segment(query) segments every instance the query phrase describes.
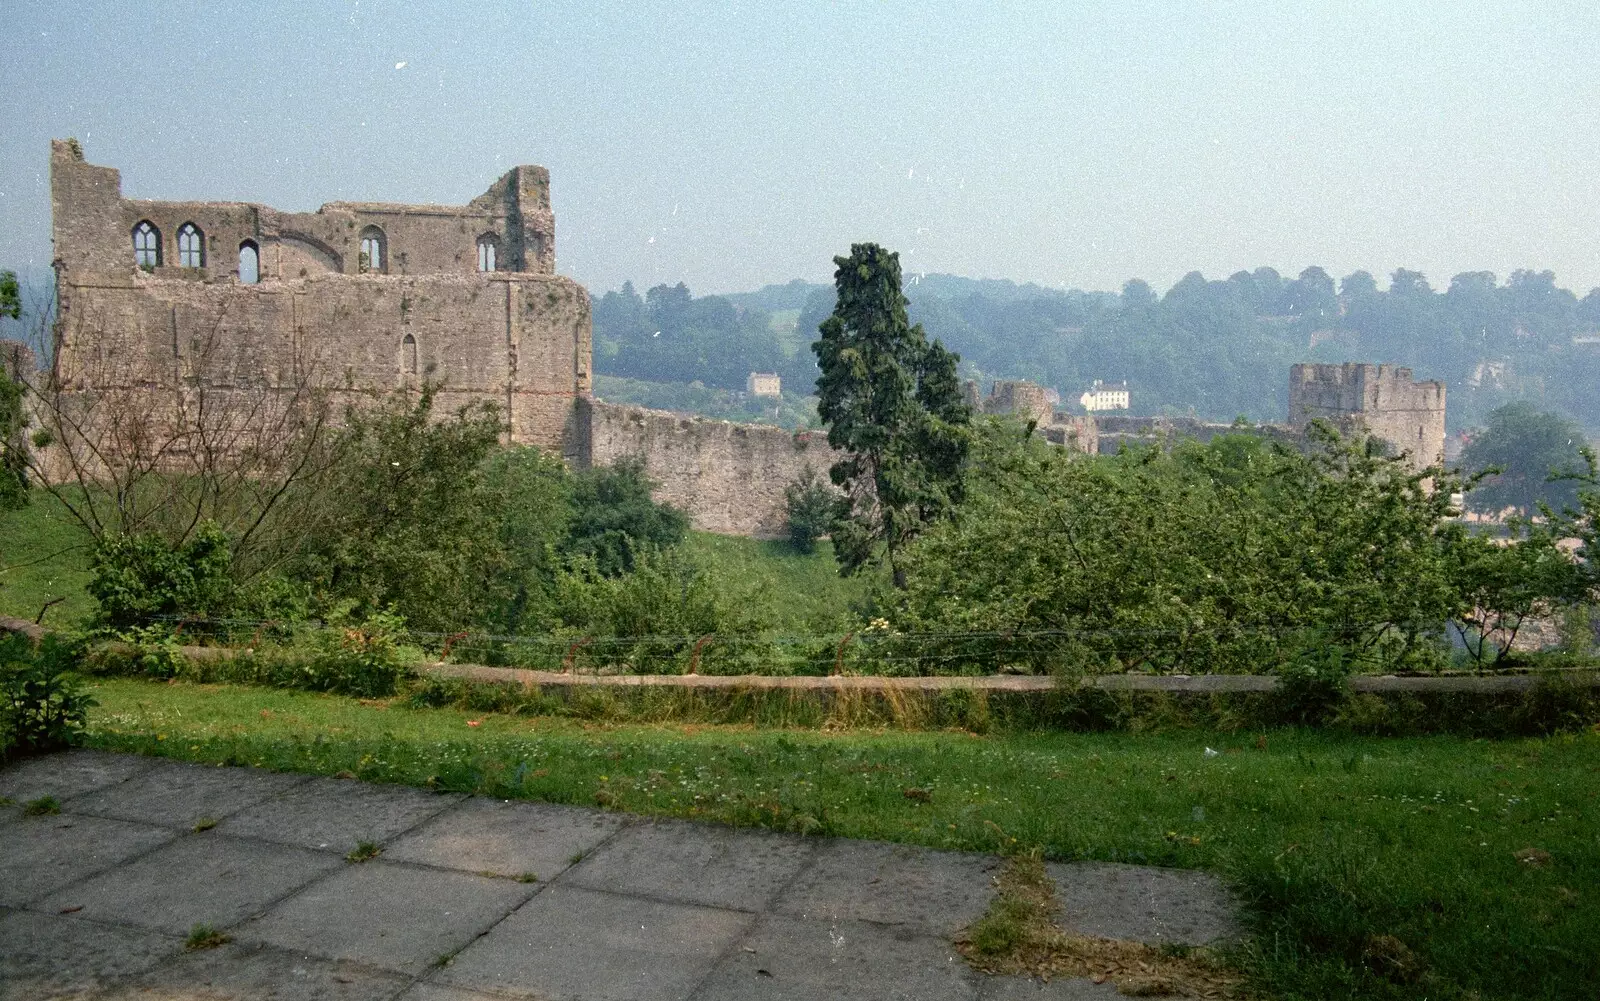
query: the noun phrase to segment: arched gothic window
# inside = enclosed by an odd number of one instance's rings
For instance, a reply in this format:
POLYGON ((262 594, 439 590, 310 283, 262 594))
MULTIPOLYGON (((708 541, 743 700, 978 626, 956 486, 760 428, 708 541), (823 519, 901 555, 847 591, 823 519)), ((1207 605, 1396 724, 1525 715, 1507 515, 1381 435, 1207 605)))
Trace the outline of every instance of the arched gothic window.
POLYGON ((498 242, 497 238, 490 233, 479 237, 477 242, 478 262, 478 271, 483 272, 492 272, 497 270, 498 242))
POLYGON ((186 268, 199 268, 204 266, 204 241, 203 234, 193 222, 186 222, 178 230, 177 239, 179 255, 179 266, 186 268))
POLYGON ((254 284, 260 281, 260 266, 259 249, 253 241, 246 240, 239 245, 239 281, 244 284, 254 284))
POLYGON ((142 268, 153 269, 161 264, 161 244, 160 233, 153 224, 146 220, 137 224, 133 231, 133 241, 136 264, 142 268))
POLYGON ((415 337, 408 333, 403 337, 401 354, 402 369, 404 374, 413 376, 418 374, 418 347, 415 337))
POLYGON ((382 230, 374 226, 369 226, 363 230, 360 237, 358 269, 362 273, 383 273, 386 269, 386 240, 382 230))

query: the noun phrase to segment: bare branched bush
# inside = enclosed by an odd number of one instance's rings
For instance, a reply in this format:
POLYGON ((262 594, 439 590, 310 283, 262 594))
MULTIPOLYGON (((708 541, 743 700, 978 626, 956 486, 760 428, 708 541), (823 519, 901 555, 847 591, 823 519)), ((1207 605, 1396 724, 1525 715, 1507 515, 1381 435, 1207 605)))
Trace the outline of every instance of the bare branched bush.
POLYGON ((292 553, 316 524, 316 489, 338 460, 330 395, 318 384, 316 360, 297 347, 278 358, 258 358, 229 329, 225 312, 182 345, 175 338, 170 356, 147 339, 82 316, 74 317, 70 351, 63 350, 63 331, 57 327, 53 365, 26 386, 34 439, 28 462, 31 481, 56 497, 97 541, 125 535, 156 534, 175 547, 186 543, 203 524, 215 524, 232 539, 236 571, 247 577, 272 568, 292 553))

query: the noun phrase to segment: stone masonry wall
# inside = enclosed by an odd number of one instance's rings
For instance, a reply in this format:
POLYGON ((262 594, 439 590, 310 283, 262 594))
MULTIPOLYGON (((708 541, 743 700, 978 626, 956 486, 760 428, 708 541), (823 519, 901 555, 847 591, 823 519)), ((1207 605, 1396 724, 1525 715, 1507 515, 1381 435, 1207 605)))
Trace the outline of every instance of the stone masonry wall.
POLYGON ((144 389, 155 407, 188 380, 201 379, 216 392, 274 390, 307 381, 353 401, 432 378, 446 385, 438 403, 444 412, 473 401, 491 400, 503 407, 512 439, 582 460, 589 447, 577 405, 590 391, 591 326, 588 295, 580 285, 555 275, 547 174, 541 167, 515 167, 479 198, 462 207, 334 203, 315 213, 292 214, 243 203, 154 202, 122 200, 118 172, 85 163, 74 144, 53 143, 51 169, 59 308, 52 377, 64 388, 86 391, 144 389), (382 226, 389 260, 372 273, 358 273, 355 249, 366 226, 382 226), (146 219, 159 227, 163 265, 148 270, 135 266, 133 228, 146 219), (205 236, 205 268, 176 268, 178 228, 192 221, 205 236), (247 241, 259 245, 261 281, 247 284, 238 275, 239 244, 247 241), (487 235, 497 241, 496 271, 478 271, 478 240, 487 235))
POLYGON ((1416 469, 1444 461, 1446 387, 1441 381, 1414 382, 1411 369, 1360 363, 1335 364, 1296 364, 1290 370, 1289 426, 1299 432, 1313 419, 1325 419, 1347 434, 1359 429, 1387 442, 1398 452, 1409 453, 1416 469))
POLYGON ((649 476, 658 483, 655 498, 687 510, 696 529, 761 538, 780 538, 788 532, 784 488, 799 478, 808 464, 822 479, 838 456, 827 444, 825 433, 818 431, 792 433, 777 427, 733 423, 594 402, 589 420, 593 463, 602 466, 630 456, 643 456, 649 476))

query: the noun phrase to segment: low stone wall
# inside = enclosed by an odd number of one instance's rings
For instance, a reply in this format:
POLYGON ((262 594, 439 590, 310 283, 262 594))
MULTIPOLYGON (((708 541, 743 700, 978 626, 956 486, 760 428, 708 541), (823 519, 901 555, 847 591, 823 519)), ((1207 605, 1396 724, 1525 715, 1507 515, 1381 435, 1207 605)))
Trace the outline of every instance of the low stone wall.
POLYGON ((590 404, 590 461, 603 466, 631 456, 643 456, 648 475, 657 483, 654 498, 687 511, 695 528, 706 531, 759 538, 779 538, 788 532, 784 488, 800 478, 808 465, 824 478, 837 457, 821 431, 793 432, 770 426, 734 423, 596 402, 590 404))

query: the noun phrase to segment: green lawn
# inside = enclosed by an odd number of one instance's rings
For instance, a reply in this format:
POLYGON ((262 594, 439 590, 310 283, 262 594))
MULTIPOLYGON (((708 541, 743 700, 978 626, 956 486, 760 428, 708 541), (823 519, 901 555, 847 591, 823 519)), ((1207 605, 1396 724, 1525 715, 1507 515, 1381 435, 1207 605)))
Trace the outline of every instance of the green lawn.
POLYGON ((89 535, 55 498, 41 490, 34 490, 29 504, 19 510, 0 513, 0 613, 34 620, 48 600, 59 597, 66 599, 50 608, 44 620, 45 625, 60 628, 71 626, 94 611, 94 603, 84 590, 90 576, 86 566, 90 552, 89 535))
POLYGON ((829 541, 821 541, 813 554, 800 554, 785 540, 764 541, 692 531, 684 545, 695 558, 725 579, 747 582, 764 582, 772 605, 776 631, 783 635, 806 635, 842 632, 852 605, 863 599, 868 582, 865 576, 841 578, 829 541))
POLYGON ((1313 732, 975 735, 961 732, 810 731, 698 726, 604 726, 559 719, 488 715, 264 689, 100 680, 89 741, 102 747, 446 788, 786 829, 981 851, 1039 845, 1052 857, 1208 868, 1228 878, 1246 900, 1255 944, 1235 957, 1266 995, 1281 998, 1590 998, 1600 973, 1600 734, 1499 742, 1447 738, 1381 739, 1313 732), (1362 952, 1386 934, 1416 951, 1431 971, 1423 983, 1395 984, 1371 972, 1362 952))

